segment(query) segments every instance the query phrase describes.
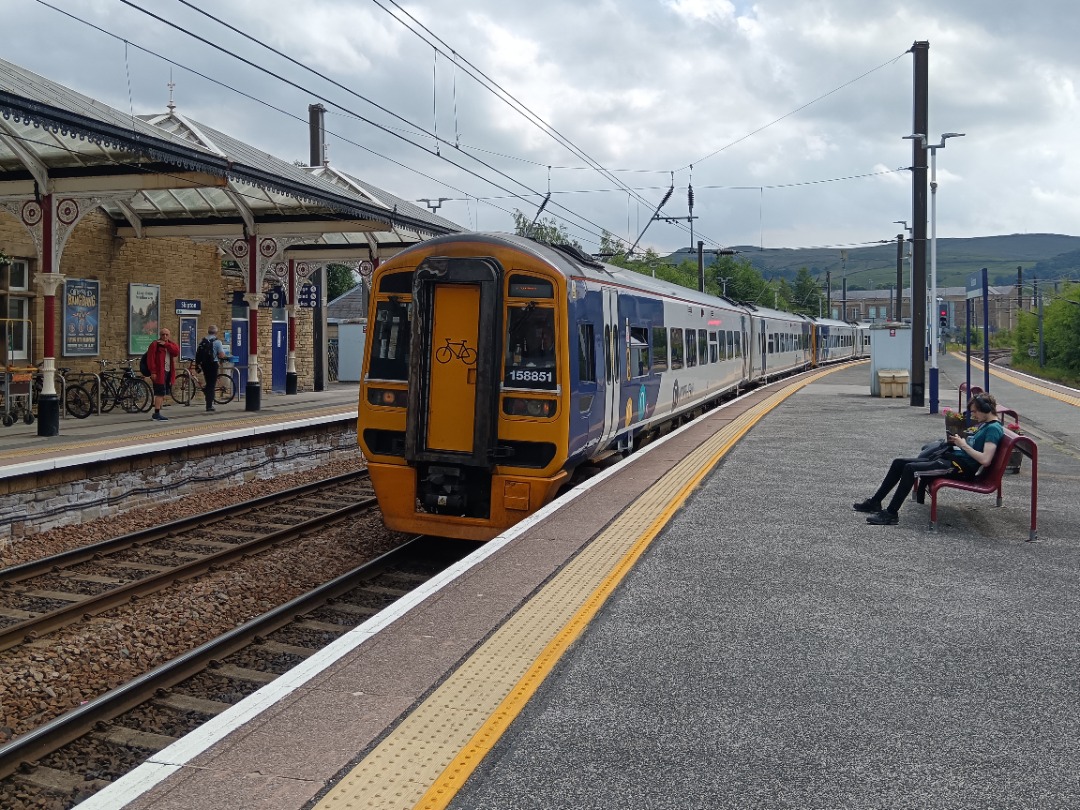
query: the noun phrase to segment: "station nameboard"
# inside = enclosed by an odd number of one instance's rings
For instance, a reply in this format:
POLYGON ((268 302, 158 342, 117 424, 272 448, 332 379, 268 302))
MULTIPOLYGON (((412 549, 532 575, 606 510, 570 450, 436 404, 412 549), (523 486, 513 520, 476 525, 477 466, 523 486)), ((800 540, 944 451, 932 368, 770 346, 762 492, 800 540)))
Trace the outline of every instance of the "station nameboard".
POLYGON ((175 299, 175 314, 182 315, 197 315, 201 314, 201 300, 195 299, 175 299))

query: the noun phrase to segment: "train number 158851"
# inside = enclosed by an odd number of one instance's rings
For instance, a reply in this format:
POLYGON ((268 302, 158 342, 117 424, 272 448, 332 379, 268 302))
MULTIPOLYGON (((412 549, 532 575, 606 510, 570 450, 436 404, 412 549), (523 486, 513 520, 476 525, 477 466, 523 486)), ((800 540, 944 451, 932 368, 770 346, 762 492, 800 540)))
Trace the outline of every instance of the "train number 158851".
POLYGON ((549 384, 554 382, 553 374, 552 370, 514 369, 509 371, 507 375, 508 381, 515 382, 520 382, 549 384))

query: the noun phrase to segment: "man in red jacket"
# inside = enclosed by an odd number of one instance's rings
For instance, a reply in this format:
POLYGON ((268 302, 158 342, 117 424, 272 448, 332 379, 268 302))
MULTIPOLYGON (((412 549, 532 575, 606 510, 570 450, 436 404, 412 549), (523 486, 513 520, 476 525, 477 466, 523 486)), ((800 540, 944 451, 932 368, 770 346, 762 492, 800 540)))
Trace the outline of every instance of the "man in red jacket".
POLYGON ((171 341, 171 331, 167 328, 163 328, 160 333, 160 337, 149 346, 147 354, 147 359, 151 374, 154 398, 154 411, 151 419, 158 421, 165 421, 169 419, 160 412, 166 394, 172 385, 175 378, 176 360, 179 356, 180 349, 177 343, 171 341))

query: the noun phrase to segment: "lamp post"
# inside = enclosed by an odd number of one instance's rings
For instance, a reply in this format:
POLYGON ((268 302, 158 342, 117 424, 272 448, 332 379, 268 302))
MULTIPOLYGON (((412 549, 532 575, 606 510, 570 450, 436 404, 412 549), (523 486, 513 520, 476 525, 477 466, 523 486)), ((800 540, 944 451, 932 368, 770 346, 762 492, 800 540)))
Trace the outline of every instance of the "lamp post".
MULTIPOLYGON (((930 151, 931 228, 930 241, 930 266, 931 270, 929 300, 935 303, 937 299, 937 289, 936 214, 936 193, 937 189, 936 172, 936 150, 944 148, 947 138, 962 137, 964 133, 947 132, 942 134, 940 143, 935 145, 928 144, 926 134, 916 134, 902 137, 906 139, 918 140, 923 148, 930 151)), ((934 414, 938 413, 939 396, 937 352, 938 334, 938 324, 936 316, 930 319, 930 356, 929 385, 929 413, 934 414)), ((915 291, 911 291, 914 300, 915 291)))

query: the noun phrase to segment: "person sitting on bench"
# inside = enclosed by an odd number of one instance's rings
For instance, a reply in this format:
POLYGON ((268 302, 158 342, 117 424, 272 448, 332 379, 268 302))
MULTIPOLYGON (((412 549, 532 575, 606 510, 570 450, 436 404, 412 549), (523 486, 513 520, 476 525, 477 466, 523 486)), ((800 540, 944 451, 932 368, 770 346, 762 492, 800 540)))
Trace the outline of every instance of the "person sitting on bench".
POLYGON ((980 468, 989 465, 1004 434, 1004 427, 998 418, 996 400, 989 393, 980 393, 970 400, 968 407, 972 420, 980 426, 968 440, 961 434, 948 436, 948 442, 953 446, 941 457, 936 459, 914 458, 897 458, 893 460, 885 477, 875 494, 868 499, 852 505, 855 511, 869 514, 867 522, 874 525, 894 525, 898 523, 898 511, 914 486, 916 477, 955 475, 974 477, 980 468), (887 507, 883 507, 883 499, 896 486, 895 491, 887 507))

